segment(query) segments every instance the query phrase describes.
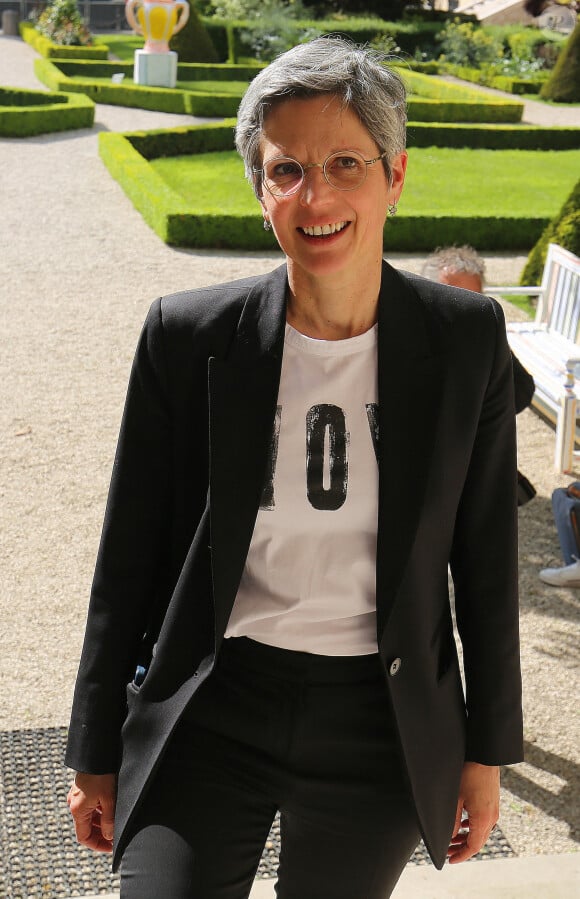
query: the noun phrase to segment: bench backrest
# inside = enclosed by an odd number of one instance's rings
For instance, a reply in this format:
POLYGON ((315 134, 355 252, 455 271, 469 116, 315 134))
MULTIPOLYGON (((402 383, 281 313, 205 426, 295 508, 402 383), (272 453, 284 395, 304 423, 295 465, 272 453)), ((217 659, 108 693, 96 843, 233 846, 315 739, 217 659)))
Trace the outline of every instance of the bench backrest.
POLYGON ((573 342, 580 343, 580 258, 556 244, 549 244, 542 280, 542 290, 537 304, 536 322, 545 324, 549 331, 555 331, 573 342))

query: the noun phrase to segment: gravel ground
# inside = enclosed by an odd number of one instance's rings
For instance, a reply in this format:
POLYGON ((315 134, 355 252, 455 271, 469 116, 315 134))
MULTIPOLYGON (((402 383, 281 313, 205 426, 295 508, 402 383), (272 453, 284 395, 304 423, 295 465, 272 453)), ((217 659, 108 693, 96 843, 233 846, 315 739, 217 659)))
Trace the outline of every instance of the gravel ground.
MULTIPOLYGON (((160 127, 188 118, 99 105, 96 129, 0 142, 0 318, 1 324, 0 435, 0 532, 2 567, 0 587, 0 731, 66 725, 84 625, 86 603, 130 362, 147 307, 158 294, 266 271, 278 264, 281 255, 178 250, 165 246, 148 228, 98 159, 96 131, 160 127)), ((518 855, 566 852, 579 848, 580 725, 577 710, 579 619, 579 592, 542 585, 537 569, 561 561, 550 506, 551 490, 570 481, 552 471, 554 432, 528 409, 518 417, 520 468, 535 484, 539 495, 520 511, 521 532, 522 654, 525 696, 526 762, 505 771, 502 830, 518 855)), ((19 40, 0 36, 0 84, 39 87, 32 73, 33 52, 19 40)), ((526 257, 497 254, 485 256, 490 284, 516 283, 526 257)), ((398 267, 419 272, 424 257, 393 254, 388 258, 398 267)), ((507 318, 521 318, 521 312, 506 304, 507 318)))

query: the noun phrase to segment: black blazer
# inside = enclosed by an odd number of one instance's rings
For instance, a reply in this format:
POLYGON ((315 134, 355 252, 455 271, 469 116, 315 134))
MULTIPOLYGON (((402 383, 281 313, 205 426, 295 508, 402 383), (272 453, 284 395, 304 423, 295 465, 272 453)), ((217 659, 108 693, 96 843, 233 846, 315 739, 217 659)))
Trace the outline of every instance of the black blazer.
MULTIPOLYGON (((166 297, 153 303, 140 340, 131 376, 91 596, 87 628, 74 699, 66 761, 75 770, 94 773, 119 772, 114 861, 116 867, 131 831, 132 818, 170 735, 195 690, 211 672, 236 595, 261 497, 279 385, 288 283, 285 265, 268 275, 166 297), (147 629, 160 630, 155 654, 141 688, 132 683, 136 664, 147 651, 147 629)), ((512 368, 501 309, 494 300, 398 272, 384 262, 379 304, 379 496, 377 573, 377 637, 422 834, 435 865, 442 867, 453 825, 461 770, 465 759, 488 764, 508 764, 522 759, 521 687, 518 646, 515 439, 512 368), (448 563, 454 580, 457 623, 463 646, 467 699, 463 695, 448 593, 448 563)))

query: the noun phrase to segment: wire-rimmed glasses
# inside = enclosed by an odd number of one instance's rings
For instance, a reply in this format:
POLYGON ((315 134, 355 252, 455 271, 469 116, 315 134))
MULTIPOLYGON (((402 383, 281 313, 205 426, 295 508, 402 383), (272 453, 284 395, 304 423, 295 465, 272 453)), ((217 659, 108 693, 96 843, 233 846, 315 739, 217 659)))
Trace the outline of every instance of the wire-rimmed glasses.
POLYGON ((271 195, 278 197, 288 197, 298 192, 304 182, 306 170, 316 167, 322 168, 323 175, 327 183, 333 188, 340 191, 350 191, 359 188, 366 180, 368 167, 387 156, 387 150, 376 157, 368 160, 355 150, 340 150, 331 154, 321 163, 302 164, 291 156, 280 156, 267 160, 261 169, 254 170, 254 173, 271 195))

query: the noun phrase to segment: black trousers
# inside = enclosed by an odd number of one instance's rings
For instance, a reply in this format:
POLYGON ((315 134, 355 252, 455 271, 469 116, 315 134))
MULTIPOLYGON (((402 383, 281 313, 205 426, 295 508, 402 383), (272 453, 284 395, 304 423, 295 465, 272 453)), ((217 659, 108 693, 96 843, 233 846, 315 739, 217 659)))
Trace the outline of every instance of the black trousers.
POLYGON ((280 810, 281 848, 276 893, 279 899, 387 899, 420 838, 415 813, 398 748, 386 688, 378 656, 330 657, 277 649, 242 638, 225 640, 215 671, 199 690, 174 735, 138 815, 136 831, 124 854, 121 869, 121 899, 247 899, 275 813, 280 810))

